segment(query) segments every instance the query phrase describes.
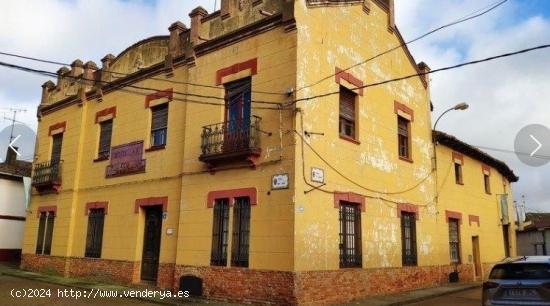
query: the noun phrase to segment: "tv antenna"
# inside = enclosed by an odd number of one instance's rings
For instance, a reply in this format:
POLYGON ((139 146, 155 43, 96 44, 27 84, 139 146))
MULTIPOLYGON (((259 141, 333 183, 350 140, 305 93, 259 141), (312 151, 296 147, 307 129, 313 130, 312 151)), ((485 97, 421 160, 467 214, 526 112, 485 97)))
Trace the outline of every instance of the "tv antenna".
POLYGON ((11 121, 11 126, 9 142, 10 144, 14 138, 13 131, 14 133, 14 126, 16 122, 20 122, 17 120, 16 119, 17 113, 21 112, 25 112, 27 111, 26 109, 10 108, 1 108, 7 110, 8 112, 12 112, 13 114, 11 118, 3 117, 6 119, 10 121, 11 121))

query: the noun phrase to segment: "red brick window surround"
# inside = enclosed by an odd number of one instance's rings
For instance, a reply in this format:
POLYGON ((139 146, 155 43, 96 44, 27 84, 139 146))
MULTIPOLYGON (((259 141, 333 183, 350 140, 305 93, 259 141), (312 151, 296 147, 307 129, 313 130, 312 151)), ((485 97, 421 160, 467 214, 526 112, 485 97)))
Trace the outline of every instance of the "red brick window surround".
POLYGON ((402 212, 406 212, 415 214, 415 219, 418 220, 419 218, 418 206, 412 204, 408 204, 400 203, 402 204, 397 204, 397 217, 400 218, 401 218, 401 214, 402 212))
POLYGON ((173 99, 173 88, 169 88, 164 90, 162 90, 154 93, 148 94, 150 95, 145 96, 145 108, 149 108, 153 106, 151 102, 157 100, 164 98, 168 99, 168 101, 172 101, 173 99))
POLYGON ((335 192, 334 195, 334 207, 336 208, 340 208, 341 202, 346 202, 356 204, 360 206, 362 212, 366 212, 366 208, 365 197, 363 196, 355 193, 349 192, 335 192))
POLYGON ((479 216, 475 215, 470 215, 468 216, 469 222, 470 227, 474 222, 477 223, 478 227, 480 226, 480 220, 479 216))
POLYGON ((447 222, 451 219, 459 220, 459 223, 462 224, 462 213, 460 212, 458 212, 446 210, 445 213, 447 222))
POLYGON ((250 70, 250 74, 248 76, 256 75, 258 71, 258 64, 257 57, 249 60, 239 63, 234 64, 230 66, 220 69, 216 73, 216 85, 220 85, 223 84, 223 78, 231 75, 236 74, 242 71, 250 70))
POLYGON ((37 218, 41 216, 39 215, 43 212, 48 213, 55 215, 57 215, 57 206, 53 205, 49 206, 46 206, 38 207, 37 212, 37 218))
POLYGON ((168 199, 167 195, 162 197, 150 197, 146 198, 136 199, 134 213, 139 213, 140 208, 144 207, 153 206, 162 206, 162 208, 163 212, 167 212, 168 199))
POLYGON ((247 188, 233 189, 226 190, 212 191, 208 193, 207 198, 207 208, 213 208, 216 200, 221 199, 229 199, 229 206, 234 206, 236 198, 248 197, 250 201, 250 205, 257 205, 257 189, 254 187, 247 188))
POLYGON ((112 106, 114 107, 107 108, 100 111, 96 112, 95 117, 95 123, 99 123, 105 121, 116 118, 117 109, 116 106, 112 106))
POLYGON ((397 101, 394 101, 394 113, 412 122, 414 122, 414 111, 410 108, 404 104, 397 101))
POLYGON ((106 201, 100 201, 96 202, 90 202, 86 203, 85 208, 85 215, 87 216, 89 213, 91 209, 104 209, 104 214, 107 214, 108 212, 108 202, 106 201))
POLYGON ((359 78, 355 77, 352 73, 348 72, 345 71, 337 67, 335 69, 335 82, 343 86, 347 87, 349 86, 349 88, 347 89, 354 90, 358 95, 363 96, 364 94, 364 88, 361 88, 365 85, 364 84, 359 78), (345 81, 349 84, 346 84, 341 81, 345 81), (355 91, 355 88, 359 88, 357 89, 355 91))
POLYGON ((66 121, 64 121, 52 125, 49 127, 49 131, 48 135, 50 136, 62 133, 64 133, 66 129, 66 121))

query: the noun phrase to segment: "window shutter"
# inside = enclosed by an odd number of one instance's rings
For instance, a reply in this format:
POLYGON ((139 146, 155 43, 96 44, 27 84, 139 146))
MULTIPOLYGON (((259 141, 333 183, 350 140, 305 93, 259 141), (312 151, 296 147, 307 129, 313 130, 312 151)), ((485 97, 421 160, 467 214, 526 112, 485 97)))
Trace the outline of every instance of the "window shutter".
POLYGON ((37 239, 36 254, 41 254, 43 253, 44 245, 44 237, 47 214, 46 212, 41 212, 40 215, 38 232, 37 239))
POLYGON ((46 225, 46 230, 44 242, 44 247, 43 254, 45 254, 50 255, 51 251, 52 239, 54 223, 55 216, 53 212, 49 212, 47 216, 46 225))
POLYGON ((214 208, 213 229, 212 245, 211 258, 211 265, 220 266, 225 266, 227 262, 228 229, 229 217, 229 199, 221 199, 216 201, 214 208))
POLYGON ((356 97, 355 93, 347 89, 343 88, 341 88, 340 93, 340 117, 342 117, 346 119, 351 121, 355 121, 355 97, 356 97))
POLYGON ((110 152, 112 133, 112 126, 113 122, 112 120, 108 120, 108 121, 101 122, 100 127, 100 132, 99 151, 100 155, 104 155, 108 156, 110 152))
POLYGON ((163 104, 152 108, 152 130, 162 129, 167 127, 168 113, 168 104, 163 104))
POLYGON ((248 267, 249 255, 249 244, 250 222, 250 199, 246 197, 244 198, 237 198, 234 208, 233 230, 232 251, 232 266, 248 267))
POLYGON ((51 159, 52 163, 56 163, 60 162, 61 158, 61 154, 63 137, 63 133, 61 133, 52 136, 52 148, 51 159))

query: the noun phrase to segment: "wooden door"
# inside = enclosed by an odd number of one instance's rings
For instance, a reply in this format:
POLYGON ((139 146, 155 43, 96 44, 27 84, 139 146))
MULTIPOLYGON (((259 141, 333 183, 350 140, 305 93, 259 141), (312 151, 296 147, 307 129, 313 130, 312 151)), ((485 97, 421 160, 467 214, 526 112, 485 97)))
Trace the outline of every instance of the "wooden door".
POLYGON ((472 239, 473 256, 474 270, 474 276, 477 278, 481 277, 481 264, 480 260, 479 241, 479 237, 477 236, 473 236, 472 239))
POLYGON ((144 237, 142 258, 141 277, 142 280, 151 281, 156 281, 157 279, 159 260, 161 238, 162 222, 162 206, 152 206, 154 207, 145 208, 145 216, 144 237))

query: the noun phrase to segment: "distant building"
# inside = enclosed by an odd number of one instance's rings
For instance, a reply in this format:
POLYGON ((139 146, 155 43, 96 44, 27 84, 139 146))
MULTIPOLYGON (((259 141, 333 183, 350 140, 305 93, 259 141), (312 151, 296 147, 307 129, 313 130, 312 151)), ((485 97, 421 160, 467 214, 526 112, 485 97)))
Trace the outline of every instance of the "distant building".
POLYGON ((517 230, 517 254, 525 256, 534 255, 546 255, 550 254, 550 213, 528 213, 527 212, 523 230, 517 230))
POLYGON ((17 155, 13 150, 8 149, 5 162, 0 164, 0 261, 15 261, 20 259, 25 221, 26 217, 26 210, 28 202, 26 194, 25 181, 30 185, 31 163, 16 160, 17 155))

